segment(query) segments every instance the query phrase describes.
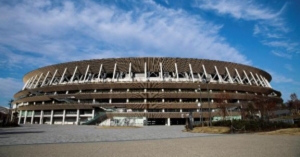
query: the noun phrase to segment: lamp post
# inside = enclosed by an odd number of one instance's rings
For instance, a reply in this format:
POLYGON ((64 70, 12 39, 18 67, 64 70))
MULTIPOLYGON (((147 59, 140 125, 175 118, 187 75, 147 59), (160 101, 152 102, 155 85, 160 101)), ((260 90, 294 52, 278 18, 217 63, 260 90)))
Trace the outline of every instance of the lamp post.
POLYGON ((200 122, 202 127, 203 127, 202 114, 202 107, 201 102, 202 104, 201 91, 201 87, 199 84, 199 88, 198 88, 200 96, 199 99, 200 97, 198 105, 199 109, 199 113, 200 117, 199 122, 200 122))

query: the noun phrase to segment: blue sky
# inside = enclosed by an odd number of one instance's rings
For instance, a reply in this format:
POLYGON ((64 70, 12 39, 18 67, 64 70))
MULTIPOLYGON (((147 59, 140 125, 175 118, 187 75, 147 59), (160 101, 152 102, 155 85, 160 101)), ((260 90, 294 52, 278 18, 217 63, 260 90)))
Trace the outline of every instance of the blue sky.
POLYGON ((284 101, 288 99, 291 93, 295 93, 300 97, 300 24, 299 15, 300 1, 292 0, 259 0, 255 1, 227 0, 214 1, 206 0, 150 0, 140 1, 136 0, 94 1, 90 0, 84 1, 45 1, 26 0, 22 1, 14 0, 1 0, 0 6, 0 105, 5 106, 15 93, 21 89, 23 85, 22 78, 28 71, 44 66, 69 61, 100 58, 117 57, 159 56, 176 57, 201 58, 235 62, 257 67, 267 71, 273 76, 271 83, 273 88, 282 92, 284 101))

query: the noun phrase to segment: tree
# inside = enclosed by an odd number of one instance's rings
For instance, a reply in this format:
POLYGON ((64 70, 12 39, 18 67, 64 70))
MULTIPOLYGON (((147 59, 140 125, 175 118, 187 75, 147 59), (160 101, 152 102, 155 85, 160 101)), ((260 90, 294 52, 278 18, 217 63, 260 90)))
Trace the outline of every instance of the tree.
POLYGON ((10 100, 9 100, 8 104, 9 108, 7 118, 6 123, 9 123, 11 120, 11 116, 12 112, 11 114, 12 108, 12 104, 13 106, 12 102, 15 100, 12 99, 10 100))
POLYGON ((273 113, 276 108, 276 106, 277 102, 271 98, 266 96, 257 96, 253 98, 254 106, 260 113, 261 115, 261 120, 267 120, 265 119, 269 120, 270 115, 273 114, 273 113))
POLYGON ((227 107, 228 105, 227 100, 229 100, 230 96, 226 93, 221 93, 217 95, 216 98, 217 107, 219 110, 219 112, 223 118, 224 121, 226 119, 224 118, 228 115, 227 111, 227 107))
POLYGON ((287 102, 287 106, 290 111, 291 115, 292 113, 293 108, 295 112, 296 115, 298 112, 298 106, 300 106, 300 102, 299 99, 298 99, 296 94, 294 93, 293 92, 290 96, 291 100, 288 100, 287 102))

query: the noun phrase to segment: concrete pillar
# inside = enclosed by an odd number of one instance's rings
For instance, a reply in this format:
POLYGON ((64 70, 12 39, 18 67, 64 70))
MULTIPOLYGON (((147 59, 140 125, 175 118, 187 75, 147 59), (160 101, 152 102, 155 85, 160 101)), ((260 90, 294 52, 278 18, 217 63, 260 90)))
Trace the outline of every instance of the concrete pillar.
POLYGON ((166 118, 165 125, 167 126, 171 126, 170 119, 171 118, 166 118))
POLYGON ((43 124, 43 119, 44 111, 42 110, 41 109, 40 120, 39 124, 43 124))
POLYGON ((77 109, 76 124, 77 126, 79 123, 79 121, 80 109, 77 109))
POLYGON ((54 110, 51 110, 50 123, 51 126, 53 124, 53 120, 54 110))
POLYGON ((22 123, 21 122, 22 114, 22 110, 19 111, 19 115, 18 124, 22 123))
POLYGON ((31 117, 31 124, 33 124, 35 111, 33 109, 31 117))
POLYGON ((95 109, 93 109, 92 112, 92 118, 94 118, 95 114, 95 109))
POLYGON ((66 111, 64 108, 63 112, 62 125, 64 125, 65 121, 66 111))
POLYGON ((25 112, 23 124, 26 124, 27 114, 28 111, 26 110, 25 112))

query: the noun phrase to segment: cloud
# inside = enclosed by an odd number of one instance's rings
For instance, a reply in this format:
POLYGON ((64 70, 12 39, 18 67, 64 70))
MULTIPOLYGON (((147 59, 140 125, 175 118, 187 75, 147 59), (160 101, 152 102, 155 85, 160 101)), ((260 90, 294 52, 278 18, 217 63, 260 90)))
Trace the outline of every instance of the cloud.
POLYGON ((272 78, 272 82, 277 83, 289 83, 298 84, 296 81, 291 78, 289 78, 283 75, 277 73, 273 71, 269 70, 269 72, 271 75, 273 79, 272 78))
POLYGON ((232 17, 237 19, 252 20, 273 20, 273 19, 278 17, 284 9, 285 5, 279 12, 274 12, 273 10, 256 4, 252 1, 248 1, 230 0, 221 0, 217 1, 205 0, 201 0, 203 1, 198 1, 200 2, 198 7, 205 10, 211 10, 215 11, 219 14, 226 14, 232 16, 232 17))
POLYGON ((279 48, 283 48, 287 50, 285 51, 295 52, 296 50, 296 53, 299 45, 299 44, 295 42, 283 41, 263 41, 262 43, 265 45, 272 47, 279 48))
POLYGON ((13 96, 16 92, 21 90, 23 85, 23 84, 20 80, 13 78, 1 78, 0 76, 0 101, 0 106, 6 106, 9 100, 14 98, 13 97, 13 96))
POLYGON ((290 59, 292 59, 292 56, 286 53, 277 52, 273 50, 274 51, 271 51, 272 54, 279 57, 290 59))
POLYGON ((285 64, 284 67, 288 70, 292 72, 293 70, 294 72, 294 67, 293 69, 292 65, 288 64, 285 64))
POLYGON ((219 15, 227 15, 235 19, 250 21, 255 22, 253 30, 253 35, 257 37, 262 37, 262 43, 267 46, 275 48, 282 51, 282 50, 290 52, 294 52, 299 53, 299 46, 298 42, 295 42, 287 37, 289 32, 291 31, 287 24, 284 17, 282 17, 289 3, 284 3, 281 8, 276 10, 265 5, 260 4, 256 1, 225 0, 216 1, 204 0, 199 0, 196 6, 204 10, 214 11, 219 15))
POLYGON ((0 48, 6 52, 1 55, 6 57, 0 59, 0 63, 6 63, 10 65, 21 66, 27 60, 26 64, 34 64, 34 66, 43 65, 76 60, 112 57, 141 56, 139 55, 150 56, 194 57, 230 61, 248 64, 252 62, 248 59, 235 48, 229 45, 223 37, 219 35, 219 30, 223 27, 206 21, 200 17, 191 15, 184 11, 165 8, 152 1, 145 1, 141 3, 133 2, 129 9, 122 8, 117 5, 112 4, 108 5, 100 2, 96 3, 91 1, 79 2, 72 2, 68 1, 58 2, 47 1, 43 2, 35 3, 31 1, 27 1, 22 3, 6 5, 8 4, 0 4, 0 35, 0 48))

